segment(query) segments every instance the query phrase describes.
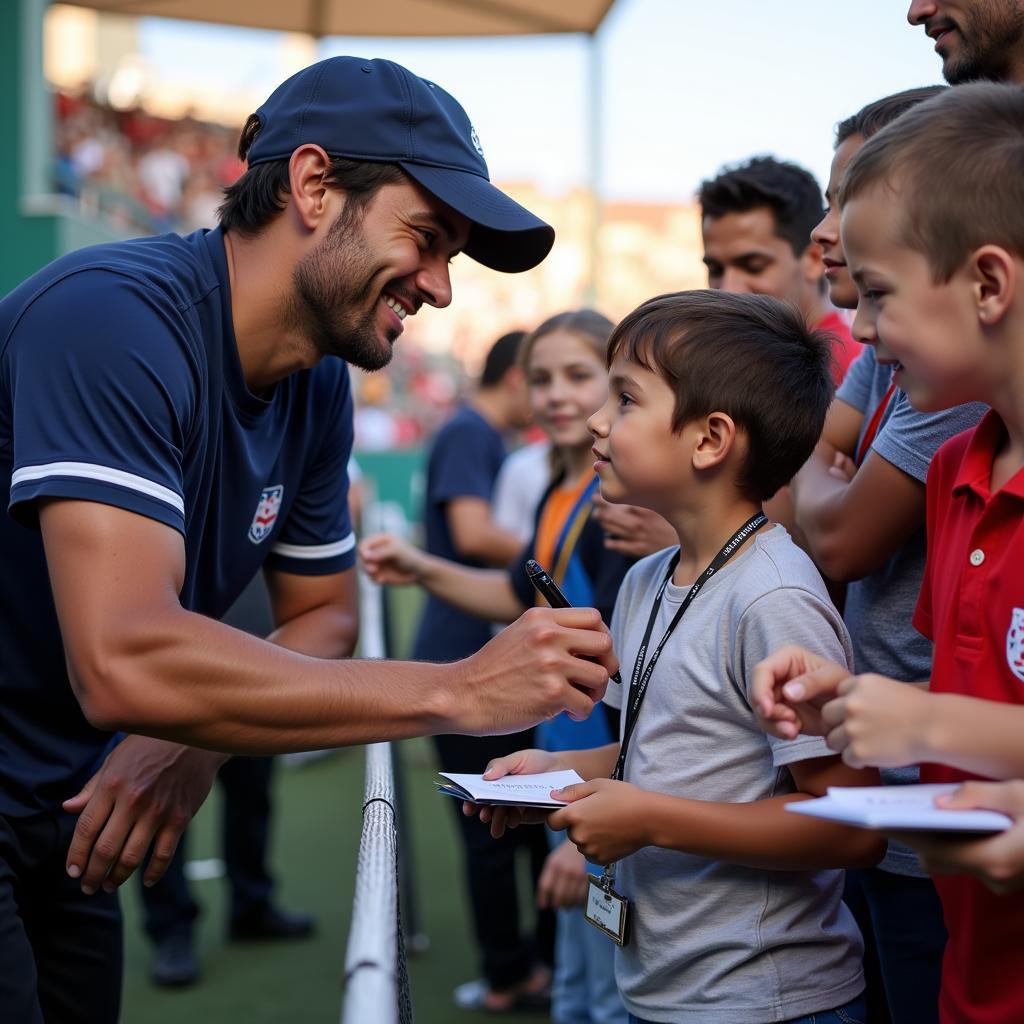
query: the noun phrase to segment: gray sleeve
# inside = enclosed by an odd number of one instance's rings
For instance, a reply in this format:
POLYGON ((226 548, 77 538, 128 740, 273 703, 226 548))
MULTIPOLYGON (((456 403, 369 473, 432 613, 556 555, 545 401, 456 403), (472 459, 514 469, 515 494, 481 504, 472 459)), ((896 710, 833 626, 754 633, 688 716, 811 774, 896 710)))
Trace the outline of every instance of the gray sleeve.
POLYGON ((872 449, 884 459, 908 475, 922 483, 926 481, 929 466, 935 453, 942 444, 955 435, 975 426, 988 407, 978 403, 971 403, 934 413, 920 413, 913 409, 904 393, 896 391, 894 410, 882 426, 872 444, 872 449))
MULTIPOLYGON (((733 649, 734 680, 742 688, 746 701, 750 705, 754 666, 783 645, 796 644, 837 663, 853 668, 853 656, 850 637, 838 612, 828 601, 804 588, 784 586, 765 594, 750 604, 742 614, 734 634, 733 649)), ((800 737, 789 742, 768 736, 774 764, 779 766, 819 757, 835 756, 822 737, 800 737)))
POLYGON ((867 414, 872 384, 876 368, 873 350, 866 348, 849 367, 834 396, 862 413, 867 414))

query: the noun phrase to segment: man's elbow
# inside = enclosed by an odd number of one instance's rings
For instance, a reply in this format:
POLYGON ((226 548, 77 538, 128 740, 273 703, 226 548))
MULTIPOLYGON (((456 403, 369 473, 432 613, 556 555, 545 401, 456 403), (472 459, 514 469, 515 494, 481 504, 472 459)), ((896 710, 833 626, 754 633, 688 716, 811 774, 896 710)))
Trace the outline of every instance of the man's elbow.
POLYGON ((107 732, 124 732, 146 734, 155 734, 167 726, 175 724, 168 713, 170 709, 153 698, 150 688, 143 684, 143 674, 137 666, 130 668, 114 658, 80 658, 69 662, 69 675, 72 687, 86 720, 97 729, 107 732))

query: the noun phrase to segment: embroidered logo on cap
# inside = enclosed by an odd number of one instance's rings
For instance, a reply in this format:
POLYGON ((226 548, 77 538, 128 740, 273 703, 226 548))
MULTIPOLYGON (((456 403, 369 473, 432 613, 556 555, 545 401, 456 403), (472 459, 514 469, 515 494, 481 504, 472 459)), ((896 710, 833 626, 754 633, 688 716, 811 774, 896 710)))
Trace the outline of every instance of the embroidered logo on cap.
POLYGON ((259 544, 271 533, 277 520, 283 496, 283 485, 276 485, 262 489, 258 505, 251 525, 248 532, 248 537, 252 543, 259 544))
POLYGON ((484 157, 484 151, 477 132, 474 126, 471 125, 471 132, 470 139, 474 147, 480 156, 484 157))
POLYGON ((1024 609, 1014 608, 1012 612, 1012 620, 1006 636, 1006 655, 1009 668, 1020 681, 1024 683, 1024 609))

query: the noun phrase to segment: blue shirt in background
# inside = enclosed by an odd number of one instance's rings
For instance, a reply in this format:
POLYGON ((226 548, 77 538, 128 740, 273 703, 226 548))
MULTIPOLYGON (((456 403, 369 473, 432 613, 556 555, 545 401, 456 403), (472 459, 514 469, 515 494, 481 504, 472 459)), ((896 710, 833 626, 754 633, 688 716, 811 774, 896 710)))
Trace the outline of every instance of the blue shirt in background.
MULTIPOLYGON (((471 567, 483 567, 483 563, 462 557, 456 550, 447 521, 447 504, 454 500, 467 497, 479 498, 490 504, 496 477, 506 454, 505 444, 499 431, 474 409, 464 406, 437 433, 428 461, 424 510, 425 546, 428 553, 471 567)), ((434 596, 428 596, 414 643, 413 659, 444 662, 461 659, 478 651, 491 637, 490 622, 461 611, 434 596)))

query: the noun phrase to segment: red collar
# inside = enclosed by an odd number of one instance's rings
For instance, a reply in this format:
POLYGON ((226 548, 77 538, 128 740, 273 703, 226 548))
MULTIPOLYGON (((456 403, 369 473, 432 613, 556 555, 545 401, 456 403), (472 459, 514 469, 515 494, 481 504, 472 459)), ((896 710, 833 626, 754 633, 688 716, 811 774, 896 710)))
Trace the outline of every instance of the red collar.
MULTIPOLYGON (((962 458, 955 477, 953 489, 954 494, 959 494, 966 490, 970 490, 987 502, 991 496, 990 486, 993 461, 1007 434, 1005 424, 997 412, 989 410, 974 430, 962 458)), ((1024 469, 1020 469, 1002 488, 998 493, 1024 500, 1024 469)))

